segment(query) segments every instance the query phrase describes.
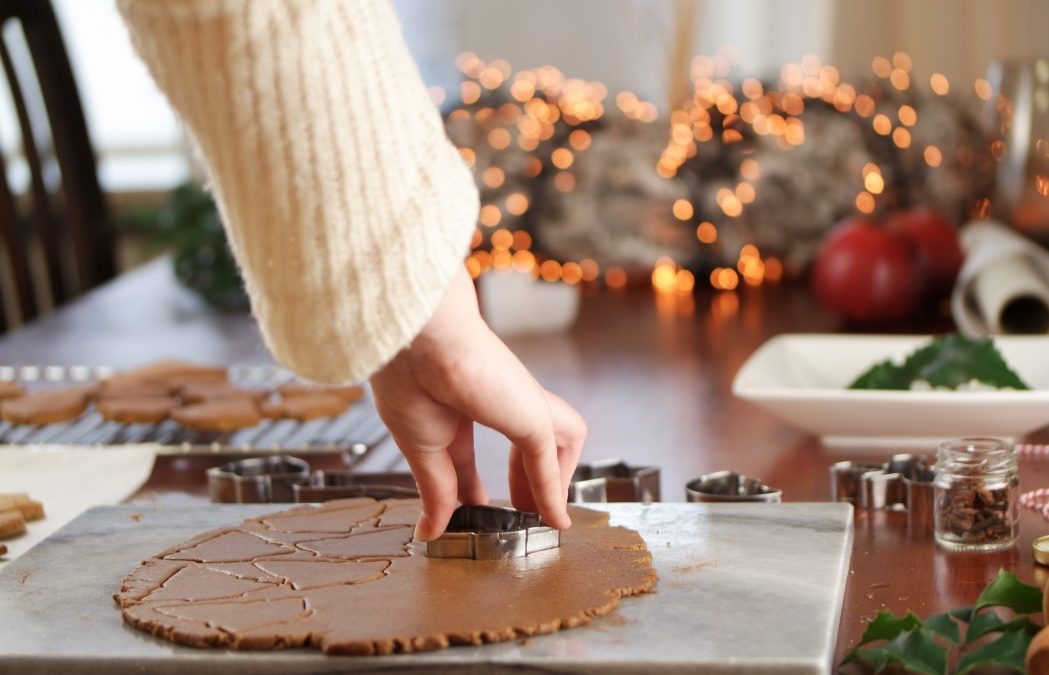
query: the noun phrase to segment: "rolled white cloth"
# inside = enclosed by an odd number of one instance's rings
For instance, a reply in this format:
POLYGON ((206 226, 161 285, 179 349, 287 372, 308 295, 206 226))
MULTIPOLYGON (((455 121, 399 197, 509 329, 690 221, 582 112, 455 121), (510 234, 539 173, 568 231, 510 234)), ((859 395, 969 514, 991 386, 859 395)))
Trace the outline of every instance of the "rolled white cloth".
POLYGON ((1023 333, 1028 334, 1049 332, 1049 252, 996 220, 981 220, 968 223, 960 230, 961 243, 966 256, 951 298, 951 310, 958 329, 968 336, 977 337, 995 334, 1023 333))

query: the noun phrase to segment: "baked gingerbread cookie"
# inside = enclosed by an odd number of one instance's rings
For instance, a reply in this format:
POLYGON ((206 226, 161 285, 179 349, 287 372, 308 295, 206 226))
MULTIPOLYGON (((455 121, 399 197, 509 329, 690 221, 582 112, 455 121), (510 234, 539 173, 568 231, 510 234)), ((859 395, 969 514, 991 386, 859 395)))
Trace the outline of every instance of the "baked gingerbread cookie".
POLYGON ((152 381, 126 380, 103 380, 99 384, 96 394, 97 399, 124 399, 166 397, 169 389, 168 385, 162 382, 152 381))
POLYGON ((25 395, 25 388, 15 382, 7 381, 0 381, 0 401, 19 397, 25 395))
POLYGON ((363 387, 355 385, 337 386, 313 384, 298 382, 292 382, 279 385, 276 391, 285 399, 302 395, 326 394, 338 397, 350 403, 360 400, 364 395, 363 387))
POLYGON ((264 403, 261 408, 263 415, 270 418, 285 419, 292 419, 302 422, 325 417, 334 417, 340 415, 349 408, 350 403, 343 398, 329 393, 305 393, 296 395, 283 397, 278 401, 264 403))
POLYGON ((245 398, 257 402, 264 400, 270 393, 266 390, 239 387, 227 381, 213 380, 189 381, 179 386, 177 393, 183 402, 187 404, 201 403, 206 401, 233 398, 245 398))
POLYGON ((31 499, 27 493, 0 493, 0 512, 17 511, 21 513, 26 522, 39 520, 45 517, 43 504, 41 502, 31 499))
POLYGON ((16 510, 8 510, 6 511, 0 511, 0 539, 8 538, 20 535, 26 533, 26 519, 20 511, 16 510))
POLYGON ((0 418, 14 424, 42 425, 73 420, 85 411, 95 387, 74 387, 72 388, 52 389, 30 393, 20 397, 8 399, 0 402, 0 418))
POLYGON ((130 397, 102 398, 95 402, 95 406, 101 416, 110 421, 128 424, 147 423, 158 423, 164 421, 178 405, 177 401, 166 395, 130 397))
POLYGON ((228 379, 228 373, 226 368, 214 366, 208 366, 176 360, 162 360, 120 373, 109 378, 105 381, 112 383, 139 382, 157 382, 176 387, 191 381, 214 380, 224 381, 228 379))
POLYGON ((229 398, 212 400, 177 408, 171 414, 171 418, 188 428, 200 431, 227 432, 255 426, 262 420, 262 415, 254 401, 243 398, 229 398))
POLYGON ((510 640, 582 626, 615 609, 622 597, 649 592, 657 580, 645 542, 635 530, 609 526, 607 513, 569 506, 573 526, 562 535, 561 547, 507 560, 436 559, 425 557, 425 544, 413 542, 413 526, 420 513, 420 501, 356 498, 299 507, 246 520, 239 525, 207 532, 153 555, 124 579, 115 597, 127 623, 154 636, 188 646, 259 650, 313 647, 327 654, 378 655, 421 651, 510 640))

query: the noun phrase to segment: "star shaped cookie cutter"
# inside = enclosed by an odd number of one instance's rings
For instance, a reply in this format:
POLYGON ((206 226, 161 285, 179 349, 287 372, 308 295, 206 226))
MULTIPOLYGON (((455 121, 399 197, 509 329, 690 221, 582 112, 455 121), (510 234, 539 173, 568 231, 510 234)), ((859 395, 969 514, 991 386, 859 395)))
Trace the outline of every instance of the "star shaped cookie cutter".
POLYGON ((479 560, 495 560, 522 557, 536 552, 558 548, 560 544, 560 531, 546 525, 537 513, 525 512, 503 507, 481 506, 460 506, 454 512, 444 535, 427 543, 426 556, 433 558, 459 558, 479 560))
POLYGON ((571 479, 568 499, 570 503, 630 502, 652 503, 660 501, 660 470, 656 467, 632 466, 618 459, 610 459, 586 464, 579 464, 571 479))

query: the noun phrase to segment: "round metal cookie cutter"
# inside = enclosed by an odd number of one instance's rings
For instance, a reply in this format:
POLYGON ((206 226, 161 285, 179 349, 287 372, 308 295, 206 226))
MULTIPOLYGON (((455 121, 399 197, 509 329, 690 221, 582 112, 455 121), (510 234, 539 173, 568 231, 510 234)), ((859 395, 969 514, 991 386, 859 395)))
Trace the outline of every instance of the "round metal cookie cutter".
POLYGON ((546 525, 537 513, 525 512, 503 507, 481 506, 460 506, 454 511, 445 534, 435 540, 427 542, 426 555, 432 558, 461 558, 479 560, 495 560, 522 557, 536 552, 558 548, 560 544, 560 531, 546 525))

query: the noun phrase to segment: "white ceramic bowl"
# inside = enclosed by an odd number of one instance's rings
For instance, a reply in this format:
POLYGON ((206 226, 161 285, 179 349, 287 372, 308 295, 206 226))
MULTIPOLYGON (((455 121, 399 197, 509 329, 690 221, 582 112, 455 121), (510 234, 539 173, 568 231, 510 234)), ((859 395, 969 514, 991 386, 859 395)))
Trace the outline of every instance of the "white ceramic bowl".
POLYGON ((770 339, 753 353, 735 376, 733 394, 758 405, 795 426, 819 436, 825 445, 834 447, 897 448, 932 446, 945 439, 967 436, 991 436, 1016 439, 1049 423, 1049 337, 996 337, 995 342, 1009 366, 1033 389, 1029 391, 886 391, 845 389, 855 378, 876 362, 889 358, 898 363, 908 354, 929 341, 932 336, 876 336, 820 334, 786 334, 770 339))

